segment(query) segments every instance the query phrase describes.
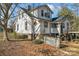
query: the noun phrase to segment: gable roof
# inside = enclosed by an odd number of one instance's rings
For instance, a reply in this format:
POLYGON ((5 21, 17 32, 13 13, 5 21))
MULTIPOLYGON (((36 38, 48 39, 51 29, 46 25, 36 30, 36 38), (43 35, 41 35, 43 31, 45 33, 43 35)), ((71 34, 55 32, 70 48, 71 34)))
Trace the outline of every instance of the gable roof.
POLYGON ((41 5, 34 8, 30 8, 32 9, 27 12, 31 12, 42 7, 45 7, 51 11, 52 14, 53 12, 49 6, 47 5, 41 5))
MULTIPOLYGON (((42 19, 42 18, 37 17, 30 13, 31 12, 27 9, 20 7, 22 10, 32 18, 42 19)), ((46 20, 47 19, 45 19, 45 20, 46 20)), ((51 20, 50 19, 50 21, 51 21, 51 20)), ((43 19, 43 20, 44 20, 44 19, 43 19)))

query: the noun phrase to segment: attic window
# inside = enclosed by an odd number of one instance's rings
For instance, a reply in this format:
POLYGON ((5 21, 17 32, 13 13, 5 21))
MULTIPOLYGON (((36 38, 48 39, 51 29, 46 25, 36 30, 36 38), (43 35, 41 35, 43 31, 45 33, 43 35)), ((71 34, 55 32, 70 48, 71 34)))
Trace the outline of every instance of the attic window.
POLYGON ((45 13, 45 17, 50 18, 50 14, 51 13, 47 12, 45 13))
POLYGON ((44 16, 44 10, 41 10, 41 16, 44 16))

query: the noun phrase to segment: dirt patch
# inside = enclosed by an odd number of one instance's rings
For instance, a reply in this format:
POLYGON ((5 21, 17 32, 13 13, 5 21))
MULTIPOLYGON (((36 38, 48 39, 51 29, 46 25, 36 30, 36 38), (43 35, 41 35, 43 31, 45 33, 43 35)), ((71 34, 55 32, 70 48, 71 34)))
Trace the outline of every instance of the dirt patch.
POLYGON ((47 44, 33 44, 32 41, 18 41, 20 42, 16 41, 18 42, 6 41, 4 42, 0 42, 0 55, 5 56, 54 56, 61 55, 59 56, 63 55, 67 55, 67 54, 63 52, 59 49, 58 49, 53 46, 51 46, 47 44))

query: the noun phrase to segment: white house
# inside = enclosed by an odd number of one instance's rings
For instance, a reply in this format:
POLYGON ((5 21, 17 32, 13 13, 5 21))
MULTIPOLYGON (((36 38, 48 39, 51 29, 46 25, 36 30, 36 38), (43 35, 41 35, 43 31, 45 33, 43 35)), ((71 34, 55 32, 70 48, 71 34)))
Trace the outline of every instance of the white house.
POLYGON ((47 34, 48 35, 54 33, 59 33, 61 29, 61 25, 60 27, 61 23, 63 23, 63 28, 64 26, 63 31, 67 31, 70 25, 70 22, 67 20, 65 20, 60 23, 60 19, 61 20, 63 19, 60 17, 53 21, 51 20, 53 20, 52 17, 53 12, 52 11, 49 7, 48 5, 43 5, 35 8, 31 8, 31 6, 27 9, 20 10, 19 14, 20 15, 16 17, 15 26, 15 32, 20 34, 24 34, 30 36, 32 35, 30 34, 47 34), (30 13, 30 17, 29 15, 30 13))

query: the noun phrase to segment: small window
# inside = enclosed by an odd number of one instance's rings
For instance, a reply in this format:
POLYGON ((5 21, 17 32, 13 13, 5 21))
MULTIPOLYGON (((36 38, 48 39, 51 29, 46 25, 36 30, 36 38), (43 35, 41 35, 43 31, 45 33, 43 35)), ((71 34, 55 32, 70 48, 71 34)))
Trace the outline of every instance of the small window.
POLYGON ((17 24, 17 32, 19 29, 19 24, 17 24))
POLYGON ((48 22, 45 22, 44 25, 44 27, 48 27, 48 22))
POLYGON ((44 16, 44 12, 45 11, 41 10, 41 16, 44 16))
POLYGON ((57 24, 53 23, 55 24, 52 24, 52 28, 57 28, 57 24))
POLYGON ((27 22, 25 22, 25 30, 27 30, 27 22))

